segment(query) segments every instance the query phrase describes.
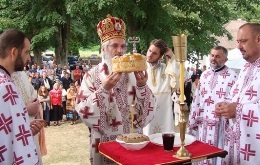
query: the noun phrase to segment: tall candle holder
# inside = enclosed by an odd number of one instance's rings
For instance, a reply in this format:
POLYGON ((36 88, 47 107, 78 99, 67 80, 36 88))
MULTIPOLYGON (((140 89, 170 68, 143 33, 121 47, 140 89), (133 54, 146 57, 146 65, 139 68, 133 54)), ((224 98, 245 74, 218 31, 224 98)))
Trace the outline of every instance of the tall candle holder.
POLYGON ((176 56, 176 61, 180 62, 180 81, 179 79, 180 85, 180 111, 181 111, 179 124, 180 128, 180 133, 181 145, 179 149, 174 156, 180 158, 184 159, 186 158, 190 158, 190 154, 186 149, 184 145, 185 145, 185 140, 186 124, 184 110, 185 105, 184 100, 184 72, 185 74, 184 68, 184 64, 187 58, 187 35, 183 34, 176 36, 172 36, 173 43, 175 56, 176 56))

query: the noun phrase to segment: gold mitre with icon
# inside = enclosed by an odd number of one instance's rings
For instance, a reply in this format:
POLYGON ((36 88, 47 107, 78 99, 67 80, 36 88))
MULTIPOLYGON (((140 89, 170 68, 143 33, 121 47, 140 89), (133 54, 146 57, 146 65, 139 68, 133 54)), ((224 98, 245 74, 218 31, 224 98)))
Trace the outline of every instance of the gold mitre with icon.
POLYGON ((125 34, 126 27, 124 21, 122 19, 115 17, 113 17, 109 14, 108 14, 106 19, 103 20, 98 23, 97 27, 97 31, 101 41, 101 43, 103 43, 111 39, 116 38, 120 38, 125 39, 126 35, 125 34))

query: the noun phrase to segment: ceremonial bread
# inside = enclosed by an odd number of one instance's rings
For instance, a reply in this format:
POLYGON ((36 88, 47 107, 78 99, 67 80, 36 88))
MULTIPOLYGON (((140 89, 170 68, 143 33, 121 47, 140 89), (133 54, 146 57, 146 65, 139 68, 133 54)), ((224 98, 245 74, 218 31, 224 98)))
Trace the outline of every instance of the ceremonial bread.
POLYGON ((137 133, 128 133, 130 134, 125 134, 119 135, 117 136, 117 140, 124 141, 126 143, 138 143, 146 141, 149 141, 149 137, 145 135, 137 133))
POLYGON ((146 57, 140 54, 136 53, 132 54, 126 54, 122 56, 115 56, 112 60, 112 72, 126 72, 141 71, 145 71, 147 69, 146 58, 146 57))

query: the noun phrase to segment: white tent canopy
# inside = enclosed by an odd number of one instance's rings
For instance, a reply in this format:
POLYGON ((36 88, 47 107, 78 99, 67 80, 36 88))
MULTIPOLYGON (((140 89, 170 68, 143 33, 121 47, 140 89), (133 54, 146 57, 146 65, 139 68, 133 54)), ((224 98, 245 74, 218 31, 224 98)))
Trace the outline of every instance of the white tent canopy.
POLYGON ((239 70, 243 68, 246 63, 246 61, 244 60, 240 51, 238 48, 236 48, 234 49, 229 51, 228 54, 228 61, 226 63, 227 66, 233 69, 239 69, 239 70))

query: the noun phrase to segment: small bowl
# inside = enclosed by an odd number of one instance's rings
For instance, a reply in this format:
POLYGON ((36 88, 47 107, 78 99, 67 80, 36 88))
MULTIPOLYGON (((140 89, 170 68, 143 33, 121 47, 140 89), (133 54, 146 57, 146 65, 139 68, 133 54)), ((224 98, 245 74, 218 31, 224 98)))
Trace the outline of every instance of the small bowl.
POLYGON ((137 143, 126 143, 123 141, 116 139, 116 142, 120 143, 121 146, 128 150, 140 150, 146 146, 149 142, 150 141, 146 141, 137 143))

